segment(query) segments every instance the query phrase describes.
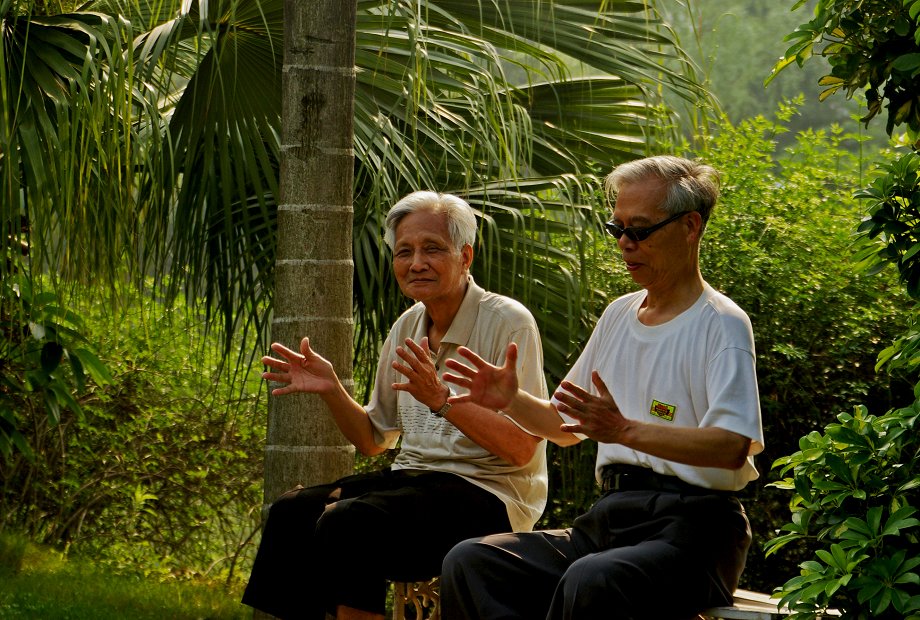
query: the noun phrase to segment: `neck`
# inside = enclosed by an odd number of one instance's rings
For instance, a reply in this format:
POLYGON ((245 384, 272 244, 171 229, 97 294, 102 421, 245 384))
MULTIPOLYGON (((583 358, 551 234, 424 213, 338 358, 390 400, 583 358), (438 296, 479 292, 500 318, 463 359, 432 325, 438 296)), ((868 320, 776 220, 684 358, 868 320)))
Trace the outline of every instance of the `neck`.
POLYGON ((426 312, 429 318, 429 339, 430 343, 440 342, 440 338, 446 333, 453 321, 463 301, 469 284, 467 279, 464 278, 462 287, 459 288, 457 293, 452 295, 448 298, 441 299, 426 305, 426 312))
POLYGON ((704 289, 704 280, 697 269, 692 277, 683 278, 677 283, 662 290, 647 289, 647 295, 638 315, 639 321, 646 325, 655 325, 664 323, 672 319, 689 308, 698 300, 704 289))

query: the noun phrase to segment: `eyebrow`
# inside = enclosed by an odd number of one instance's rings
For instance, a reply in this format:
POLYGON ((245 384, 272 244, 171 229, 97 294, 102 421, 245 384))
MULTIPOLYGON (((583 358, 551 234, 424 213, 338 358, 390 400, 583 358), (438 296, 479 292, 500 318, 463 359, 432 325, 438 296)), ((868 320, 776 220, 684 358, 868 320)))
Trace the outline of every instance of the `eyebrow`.
MULTIPOLYGON (((653 225, 652 220, 640 215, 634 218, 629 227, 634 227, 638 223, 639 226, 644 226, 653 225)), ((622 225, 622 219, 618 218, 615 214, 611 216, 611 220, 618 224, 618 225, 622 225)))

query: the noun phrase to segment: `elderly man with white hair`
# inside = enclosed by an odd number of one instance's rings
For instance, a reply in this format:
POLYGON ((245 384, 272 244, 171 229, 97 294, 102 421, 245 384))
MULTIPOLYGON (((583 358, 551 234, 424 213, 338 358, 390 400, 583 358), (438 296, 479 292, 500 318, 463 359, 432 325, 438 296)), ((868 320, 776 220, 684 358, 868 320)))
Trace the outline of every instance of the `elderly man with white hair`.
POLYGON ((275 342, 271 348, 279 357, 262 358, 270 370, 262 377, 283 385, 272 390, 274 395, 302 392, 320 395, 341 431, 361 453, 372 456, 399 446, 391 470, 355 475, 317 487, 293 489, 271 505, 243 603, 278 617, 322 620, 327 612, 342 618, 383 618, 387 579, 413 581, 438 576, 444 554, 462 539, 498 532, 530 530, 545 508, 547 487, 545 442, 500 413, 472 403, 450 405, 451 390, 441 379, 446 360, 458 358, 459 346, 470 347, 497 364, 504 358, 506 347, 513 343, 519 352, 516 368, 523 389, 542 399, 547 396, 539 334, 531 313, 517 301, 482 290, 470 275, 477 224, 471 206, 456 196, 420 190, 401 199, 387 214, 385 240, 393 255, 393 270, 403 294, 416 301, 393 325, 381 350, 371 400, 363 407, 346 392, 332 366, 303 339, 298 353, 275 342))

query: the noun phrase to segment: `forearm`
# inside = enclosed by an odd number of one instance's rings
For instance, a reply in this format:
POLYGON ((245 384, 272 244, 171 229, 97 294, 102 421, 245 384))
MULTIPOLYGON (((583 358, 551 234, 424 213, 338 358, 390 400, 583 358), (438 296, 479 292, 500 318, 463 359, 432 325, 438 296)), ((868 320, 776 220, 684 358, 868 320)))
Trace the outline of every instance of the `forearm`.
POLYGON ((657 424, 630 421, 621 433, 621 438, 617 443, 644 453, 675 462, 701 467, 710 467, 734 470, 743 466, 748 455, 750 446, 750 439, 739 434, 719 428, 675 428, 657 424))
POLYGON ((516 466, 523 466, 530 462, 541 439, 524 431, 503 415, 471 403, 454 405, 445 417, 449 421, 473 441, 489 452, 516 466))
POLYGON ((502 411, 532 433, 561 446, 568 446, 579 442, 580 438, 571 433, 565 432, 560 429, 564 421, 550 401, 538 398, 522 390, 518 390, 511 403, 502 411))
POLYGON ((374 436, 373 426, 364 408, 356 401, 350 395, 339 382, 335 390, 319 394, 329 409, 338 428, 349 441, 363 454, 367 456, 373 456, 384 452, 385 448, 377 445, 374 436))

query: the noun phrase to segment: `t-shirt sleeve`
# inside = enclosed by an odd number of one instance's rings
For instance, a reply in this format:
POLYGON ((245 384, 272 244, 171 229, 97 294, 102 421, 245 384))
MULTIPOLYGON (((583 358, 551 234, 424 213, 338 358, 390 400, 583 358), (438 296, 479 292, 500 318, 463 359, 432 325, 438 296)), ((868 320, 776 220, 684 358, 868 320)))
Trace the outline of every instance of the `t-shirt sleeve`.
POLYGON ((711 360, 707 374, 707 390, 710 406, 700 423, 700 427, 717 427, 738 433, 752 440, 750 455, 759 454, 764 448, 764 440, 761 420, 755 362, 752 351, 734 347, 727 347, 711 360))

